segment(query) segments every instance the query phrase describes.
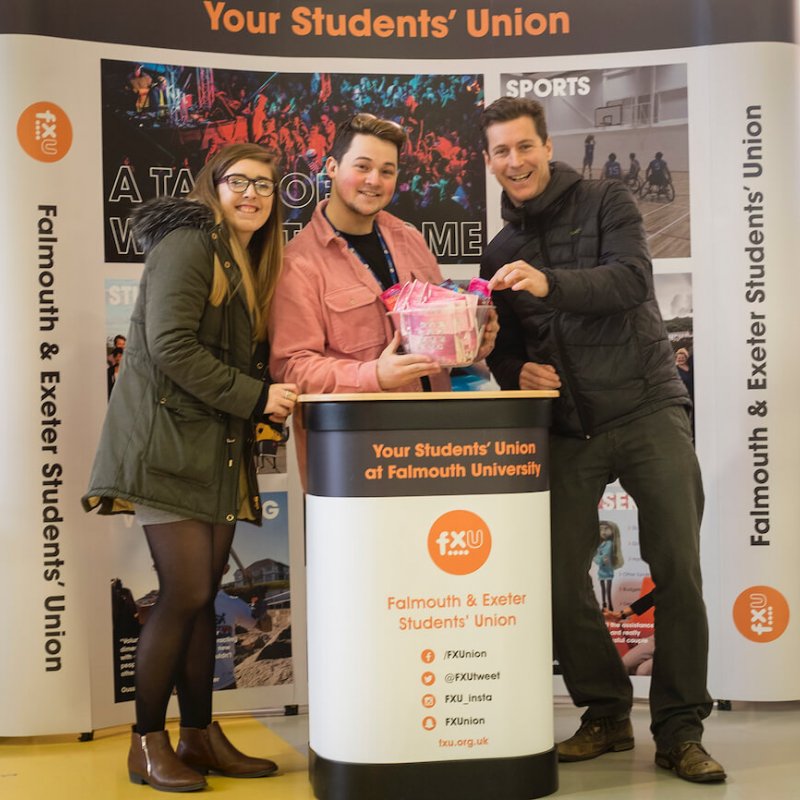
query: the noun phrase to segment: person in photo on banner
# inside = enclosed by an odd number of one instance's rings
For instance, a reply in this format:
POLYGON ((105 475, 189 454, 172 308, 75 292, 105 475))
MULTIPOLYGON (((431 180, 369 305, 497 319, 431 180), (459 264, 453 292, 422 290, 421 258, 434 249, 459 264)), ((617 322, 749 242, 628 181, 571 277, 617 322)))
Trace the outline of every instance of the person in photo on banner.
POLYGON ((602 170, 602 176, 604 179, 615 180, 623 180, 623 173, 622 166, 617 159, 616 154, 612 152, 609 154, 608 159, 605 163, 602 170))
MULTIPOLYGON (((655 649, 655 638, 653 634, 650 637, 634 644, 622 657, 622 662, 627 672, 632 675, 652 675, 652 662, 655 649)), ((603 614, 606 621, 621 626, 631 617, 642 615, 652 608, 654 603, 654 589, 641 596, 630 604, 619 611, 603 608, 603 614)))
MULTIPOLYGON (((237 689, 236 668, 237 629, 241 628, 246 631, 258 630, 267 633, 272 629, 272 624, 266 604, 258 615, 257 610, 239 597, 228 593, 220 586, 214 601, 216 620, 216 646, 214 680, 214 691, 237 689)), ((230 565, 226 564, 222 575, 227 574, 230 565)))
MULTIPOLYGON (((295 382, 303 393, 352 393, 394 391, 449 390, 449 374, 428 356, 399 353, 400 336, 394 332, 380 296, 389 286, 415 279, 437 284, 443 280, 436 260, 418 230, 385 211, 397 187, 400 154, 406 142, 406 132, 396 123, 361 112, 340 123, 325 166, 331 186, 330 198, 317 206, 309 224, 288 243, 282 275, 276 290, 275 312, 269 319, 271 346, 271 372, 279 379, 295 382)), ((497 331, 496 319, 488 321, 478 359, 483 359, 492 348, 497 331)))
POLYGON ((282 259, 282 213, 276 193, 280 178, 274 153, 254 144, 234 144, 220 150, 197 174, 195 186, 188 198, 161 197, 144 204, 134 217, 134 233, 147 254, 122 365, 114 386, 83 505, 104 514, 134 512, 144 531, 159 581, 158 598, 140 632, 135 665, 136 717, 128 760, 129 779, 165 791, 190 791, 206 788, 206 772, 245 778, 271 775, 278 769, 274 761, 242 755, 227 739, 212 715, 216 622, 214 601, 229 556, 237 518, 261 525, 262 517, 253 456, 254 427, 261 418, 283 422, 295 407, 296 385, 271 382, 268 372, 267 320, 282 259), (181 722, 179 744, 173 751, 164 723, 172 689, 177 691, 181 722))
POLYGON ((593 559, 597 567, 597 576, 601 591, 601 607, 613 612, 612 587, 614 572, 624 564, 619 527, 613 521, 601 520, 599 524, 599 533, 600 541, 593 559))
POLYGON ((581 177, 585 177, 588 169, 588 178, 592 179, 592 169, 595 145, 595 139, 594 135, 590 134, 585 137, 584 144, 584 153, 582 165, 581 177))
POLYGON ((144 71, 142 64, 137 64, 134 68, 133 72, 128 76, 128 81, 130 90, 135 96, 134 112, 138 115, 150 106, 150 94, 153 84, 153 79, 148 73, 144 71))
POLYGON ((115 385, 121 364, 122 358, 124 354, 124 349, 119 347, 114 347, 110 355, 112 362, 107 369, 107 391, 109 398, 115 385))
MULTIPOLYGON (((685 385, 690 398, 694 404, 694 378, 693 357, 685 347, 679 347, 675 352, 675 362, 678 375, 685 385)), ((695 425, 694 412, 693 409, 691 418, 692 424, 692 434, 694 439, 695 433, 695 425)))
POLYGON ((607 484, 617 479, 637 503, 641 551, 655 582, 656 629, 659 645, 654 655, 650 697, 651 729, 656 745, 655 763, 692 782, 724 781, 725 770, 702 746, 703 722, 713 707, 706 687, 708 627, 701 586, 699 535, 704 499, 701 476, 692 441, 688 394, 678 375, 667 334, 654 294, 652 268, 640 214, 628 189, 619 181, 587 181, 565 163, 555 162, 542 106, 535 100, 502 97, 485 108, 481 117, 485 163, 502 187, 502 215, 508 224, 488 245, 481 262, 481 276, 489 280, 501 323, 495 348, 486 361, 502 389, 557 389, 550 443, 554 650, 573 701, 585 710, 577 733, 557 746, 560 761, 579 761, 634 747, 631 683, 606 627, 587 572, 597 547, 599 502, 607 484))
POLYGON ((109 367, 113 365, 117 362, 113 356, 114 350, 119 349, 124 351, 127 341, 126 336, 119 334, 114 336, 112 345, 107 354, 107 363, 109 367))
POLYGON ((671 173, 666 162, 663 158, 663 153, 659 151, 655 153, 654 159, 650 161, 646 169, 645 180, 651 184, 658 187, 666 186, 672 179, 671 173))
POLYGON ((629 155, 629 166, 627 174, 625 176, 625 181, 627 185, 633 187, 638 179, 641 168, 640 162, 638 160, 635 153, 631 152, 629 155))

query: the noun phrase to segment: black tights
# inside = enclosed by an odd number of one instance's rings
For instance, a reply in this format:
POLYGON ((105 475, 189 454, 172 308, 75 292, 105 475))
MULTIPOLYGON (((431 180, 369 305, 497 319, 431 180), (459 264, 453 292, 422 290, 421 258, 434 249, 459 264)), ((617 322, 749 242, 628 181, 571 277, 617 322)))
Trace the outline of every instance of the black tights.
POLYGON ((599 581, 601 589, 602 603, 602 607, 610 611, 614 611, 611 596, 612 579, 600 579, 599 581))
POLYGON ((173 688, 177 690, 182 727, 204 728, 210 724, 216 641, 216 621, 214 601, 230 552, 234 531, 234 525, 213 524, 195 520, 182 520, 178 522, 144 526, 145 533, 159 579, 158 599, 141 630, 137 648, 135 676, 137 733, 143 734, 164 729, 167 707, 173 688))

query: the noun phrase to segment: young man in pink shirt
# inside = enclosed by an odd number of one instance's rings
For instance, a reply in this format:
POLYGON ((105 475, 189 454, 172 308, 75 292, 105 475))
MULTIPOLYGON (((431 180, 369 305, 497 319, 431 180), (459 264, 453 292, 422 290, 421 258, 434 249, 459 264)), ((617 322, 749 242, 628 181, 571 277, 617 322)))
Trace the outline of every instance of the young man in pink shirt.
MULTIPOLYGON (((339 124, 325 168, 331 184, 330 198, 317 206, 309 224, 289 242, 270 314, 271 374, 274 379, 295 382, 303 393, 344 393, 394 391, 450 390, 448 372, 426 356, 398 353, 399 337, 393 331, 380 296, 389 286, 415 279, 438 284, 443 280, 436 260, 418 230, 383 210, 391 201, 397 184, 399 156, 407 136, 398 124, 362 112, 339 124)), ((488 323, 479 359, 490 352, 497 332, 497 322, 488 323)))

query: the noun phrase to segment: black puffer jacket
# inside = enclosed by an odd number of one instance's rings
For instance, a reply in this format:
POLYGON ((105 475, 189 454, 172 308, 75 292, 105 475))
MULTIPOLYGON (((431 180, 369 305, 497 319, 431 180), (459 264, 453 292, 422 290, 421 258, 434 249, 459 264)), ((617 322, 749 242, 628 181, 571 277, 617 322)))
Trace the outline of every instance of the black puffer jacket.
POLYGON ((638 206, 622 183, 611 181, 584 181, 571 167, 555 161, 551 166, 551 178, 543 193, 519 207, 513 207, 503 195, 503 217, 509 223, 488 246, 481 263, 481 276, 488 279, 504 264, 521 259, 547 273, 550 295, 540 300, 525 292, 502 291, 494 293, 501 327, 494 352, 486 360, 502 389, 519 389, 519 372, 525 362, 553 364, 562 380, 561 396, 555 405, 553 429, 563 435, 588 437, 670 405, 691 403, 676 370, 674 357, 654 294, 651 265, 638 206))

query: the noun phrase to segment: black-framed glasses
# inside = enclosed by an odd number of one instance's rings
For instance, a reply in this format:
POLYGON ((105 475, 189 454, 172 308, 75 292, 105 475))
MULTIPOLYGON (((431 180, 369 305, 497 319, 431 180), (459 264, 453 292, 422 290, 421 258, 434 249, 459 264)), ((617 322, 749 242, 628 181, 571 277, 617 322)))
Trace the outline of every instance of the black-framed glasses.
POLYGON ((244 175, 238 174, 229 174, 220 179, 219 183, 226 183, 232 192, 243 194, 252 183, 258 196, 269 197, 275 192, 275 181, 267 178, 263 178, 251 179, 244 175))

